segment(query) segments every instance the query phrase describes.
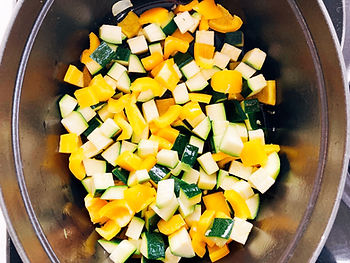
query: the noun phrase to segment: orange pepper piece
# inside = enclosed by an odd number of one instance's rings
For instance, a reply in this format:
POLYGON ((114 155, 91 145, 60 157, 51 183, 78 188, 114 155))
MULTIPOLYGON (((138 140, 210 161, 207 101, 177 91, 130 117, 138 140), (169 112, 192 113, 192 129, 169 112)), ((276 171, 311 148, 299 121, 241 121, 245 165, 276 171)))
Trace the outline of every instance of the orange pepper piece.
POLYGON ((167 140, 173 144, 174 144, 176 139, 178 136, 180 132, 176 129, 175 129, 170 126, 166 127, 162 129, 160 129, 154 134, 156 135, 163 138, 167 140))
POLYGON ((166 221, 162 219, 158 222, 157 226, 160 232, 165 235, 169 236, 170 235, 178 230, 183 227, 187 227, 186 223, 180 214, 177 214, 172 217, 167 221, 166 221))
POLYGON ((134 154, 129 151, 124 151, 123 153, 119 155, 116 161, 118 165, 124 169, 129 171, 133 171, 138 170, 142 163, 142 159, 138 156, 134 154))
POLYGON ((84 79, 83 72, 81 72, 78 68, 73 65, 69 65, 64 78, 64 81, 73 85, 80 87, 84 87, 84 79))
POLYGON ((174 98, 170 98, 166 99, 160 99, 155 101, 156 103, 157 108, 160 116, 162 116, 168 110, 170 106, 175 105, 175 102, 174 98))
POLYGON ((87 175, 86 174, 85 168, 82 162, 85 158, 85 156, 82 148, 80 148, 69 156, 69 169, 76 178, 80 180, 85 179, 83 178, 87 175))
POLYGON ((162 62, 163 62, 163 57, 159 52, 155 52, 149 56, 141 59, 141 61, 145 69, 148 71, 152 70, 154 68, 162 62))
POLYGON ((195 43, 194 46, 194 55, 196 62, 199 58, 200 57, 208 59, 212 59, 214 55, 215 49, 215 47, 211 45, 200 43, 195 43))
POLYGON ((211 81, 211 85, 214 91, 220 92, 223 93, 240 93, 242 89, 242 74, 239 72, 235 70, 223 70, 225 71, 220 71, 215 73, 212 77, 211 81))
POLYGON ((203 200, 207 210, 212 210, 217 212, 221 212, 228 216, 230 216, 230 211, 224 196, 223 192, 215 192, 217 193, 210 194, 203 197, 203 200))
POLYGON ((227 245, 225 245, 222 247, 220 247, 215 245, 212 247, 208 247, 209 255, 209 259, 210 257, 211 262, 215 262, 221 259, 230 253, 229 249, 227 245))
POLYGON ((155 199, 156 194, 156 190, 149 184, 138 184, 129 188, 124 191, 124 197, 127 202, 133 211, 136 213, 140 212, 142 210, 152 203, 155 199))
POLYGON ((82 54, 81 57, 81 62, 84 64, 86 64, 94 60, 90 58, 90 56, 97 48, 100 44, 100 40, 99 39, 95 34, 91 32, 89 35, 89 41, 90 45, 89 49, 85 49, 82 54))
POLYGON ((244 143, 244 146, 241 153, 240 157, 242 161, 242 162, 245 166, 264 165, 266 164, 268 158, 263 144, 262 144, 261 140, 257 139, 256 139, 244 143))
POLYGON ((102 217, 99 213, 99 212, 108 202, 99 198, 95 198, 90 194, 88 194, 84 199, 85 206, 88 211, 90 218, 93 223, 103 223, 108 219, 104 217, 102 217))
POLYGON ((148 10, 141 14, 139 19, 139 23, 142 25, 150 23, 155 23, 159 25, 162 25, 168 18, 168 10, 164 8, 160 7, 156 7, 148 10))
POLYGON ((183 33, 181 33, 179 29, 175 29, 177 30, 171 35, 176 38, 181 39, 189 43, 191 43, 194 39, 194 38, 189 32, 183 33))
POLYGON ((235 15, 233 16, 229 13, 230 12, 220 5, 218 5, 218 7, 222 13, 222 17, 215 19, 210 19, 208 23, 210 28, 216 31, 223 33, 233 32, 238 30, 242 25, 243 23, 240 17, 239 17, 235 15))
POLYGON ((199 30, 205 30, 205 31, 209 29, 208 19, 207 19, 203 17, 202 18, 199 25, 199 30))
POLYGON ((131 38, 137 35, 141 28, 141 24, 139 22, 139 18, 134 12, 130 11, 127 15, 118 25, 119 26, 122 28, 122 32, 129 38, 131 38))
POLYGON ((126 201, 126 200, 122 199, 120 200, 114 200, 105 205, 101 208, 99 212, 101 217, 106 217, 115 221, 119 224, 120 227, 123 227, 127 225, 133 217, 134 213, 126 201))
POLYGON ((194 6, 195 6, 199 3, 198 0, 193 0, 193 1, 185 5, 179 5, 175 8, 174 13, 176 14, 181 12, 190 11, 192 10, 194 6))
POLYGON ((175 52, 178 51, 183 53, 187 52, 187 51, 189 47, 189 43, 186 41, 182 39, 171 36, 169 36, 165 39, 164 46, 164 58, 166 59, 175 52))
POLYGON ((213 0, 204 0, 200 2, 200 3, 193 7, 193 9, 202 15, 207 19, 216 19, 222 17, 223 15, 221 11, 215 3, 215 1, 213 0))

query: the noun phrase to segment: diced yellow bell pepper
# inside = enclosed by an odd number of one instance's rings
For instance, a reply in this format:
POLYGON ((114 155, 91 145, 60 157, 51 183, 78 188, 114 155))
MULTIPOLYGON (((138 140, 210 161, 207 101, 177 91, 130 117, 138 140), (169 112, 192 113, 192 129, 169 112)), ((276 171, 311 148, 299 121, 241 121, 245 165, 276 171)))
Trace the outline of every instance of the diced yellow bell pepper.
POLYGON ((119 199, 121 200, 114 200, 110 202, 101 208, 99 212, 101 217, 106 217, 113 220, 114 221, 121 227, 123 227, 127 225, 131 220, 134 215, 133 211, 129 205, 124 199, 119 199))
POLYGON ((228 100, 236 100, 240 101, 244 100, 243 96, 239 93, 229 93, 228 96, 228 100))
POLYGON ((165 113, 161 116, 153 120, 153 121, 160 129, 165 128, 170 125, 175 121, 177 120, 180 115, 182 111, 182 107, 179 105, 174 105, 170 106, 166 113, 165 113))
POLYGON ((88 86, 92 79, 92 77, 87 67, 85 66, 84 65, 83 72, 83 77, 84 87, 88 86))
POLYGON ((79 106, 83 108, 91 106, 97 104, 99 101, 95 94, 94 93, 91 87, 87 87, 85 88, 79 89, 74 92, 74 96, 75 96, 78 102, 79 106))
POLYGON ((129 38, 131 38, 137 35, 141 28, 141 24, 139 22, 139 18, 134 12, 130 11, 124 19, 117 25, 121 27, 123 33, 129 38))
POLYGON ((178 29, 176 29, 176 31, 171 35, 174 37, 185 41, 189 43, 191 43, 194 39, 194 38, 189 32, 181 33, 182 32, 178 29))
POLYGON ((198 102, 191 102, 193 101, 186 103, 182 108, 182 110, 180 118, 182 119, 186 119, 193 120, 197 117, 203 113, 201 108, 198 102))
POLYGON ((230 12, 220 5, 218 5, 218 7, 222 13, 222 17, 215 19, 210 19, 208 22, 210 28, 216 31, 221 33, 225 33, 237 31, 241 27, 243 23, 240 17, 239 17, 235 15, 233 16, 229 13, 230 12))
POLYGON ((229 249, 227 245, 225 245, 222 247, 216 246, 216 245, 212 247, 208 247, 209 255, 209 259, 210 257, 211 262, 215 262, 221 259, 230 253, 229 249))
POLYGON ((107 203, 107 201, 99 198, 95 198, 90 194, 88 194, 84 199, 85 206, 90 216, 92 223, 103 223, 107 221, 108 219, 105 217, 101 217, 99 212, 107 203))
POLYGON ((72 153, 77 151, 82 144, 80 136, 75 135, 77 134, 70 133, 72 134, 64 134, 60 136, 59 151, 61 153, 72 153))
POLYGON ((225 198, 223 192, 215 192, 217 193, 210 194, 203 197, 203 201, 205 205, 207 210, 212 210, 216 212, 222 212, 228 216, 230 216, 230 210, 227 203, 225 198))
POLYGON ((149 156, 146 156, 143 160, 141 164, 140 170, 145 169, 148 171, 152 168, 154 167, 154 166, 157 162, 157 161, 156 157, 152 155, 147 155, 149 156))
POLYGON ((85 156, 82 148, 79 148, 79 149, 71 154, 69 158, 69 168, 72 173, 77 179, 82 180, 86 176, 86 172, 84 166, 82 162, 85 158, 85 156))
POLYGON ((155 134, 156 135, 163 138, 167 140, 173 144, 174 144, 176 139, 178 136, 180 132, 179 131, 175 129, 170 126, 167 126, 169 127, 163 128, 158 130, 155 134))
MULTIPOLYGON (((130 89, 134 92, 132 93, 146 91, 151 90, 155 96, 159 96, 160 95, 162 90, 160 85, 155 79, 148 77, 140 77, 142 78, 138 78, 132 83, 130 89)), ((160 53, 156 53, 154 54, 158 54, 160 53)))
POLYGON ((221 152, 216 153, 212 154, 212 156, 214 160, 214 161, 218 162, 223 160, 227 158, 229 158, 228 161, 228 163, 231 159, 231 161, 236 159, 238 158, 233 157, 221 152))
POLYGON ((194 46, 194 56, 196 61, 197 61, 199 57, 200 57, 208 59, 212 59, 214 55, 215 50, 215 46, 207 44, 199 43, 195 43, 194 46))
POLYGON ((66 82, 79 87, 84 87, 84 79, 83 72, 82 72, 77 68, 73 65, 69 65, 69 66, 65 75, 64 80, 66 82))
POLYGON ((280 150, 280 146, 279 145, 271 144, 266 144, 268 145, 264 145, 264 149, 267 155, 272 154, 270 153, 277 152, 277 154, 280 150))
POLYGON ((176 214, 178 215, 175 215, 167 221, 163 220, 163 219, 158 222, 157 226, 160 232, 165 235, 169 236, 170 235, 178 230, 183 227, 187 227, 187 226, 184 220, 180 214, 176 214))
POLYGON ((166 149, 170 150, 173 146, 173 144, 167 140, 163 138, 152 134, 149 139, 150 140, 157 142, 158 142, 158 150, 165 149, 166 149))
POLYGON ((210 103, 212 96, 212 95, 197 93, 189 93, 189 97, 192 102, 198 102, 208 104, 210 103))
POLYGON ((141 14, 139 20, 140 24, 142 25, 150 23, 155 23, 161 26, 162 25, 163 25, 168 18, 168 12, 170 12, 166 9, 161 7, 155 7, 157 8, 153 8, 146 11, 141 14))
POLYGON ((233 190, 226 190, 224 193, 224 195, 226 199, 230 204, 234 212, 235 217, 236 217, 243 219, 248 219, 246 218, 250 217, 250 211, 247 205, 245 200, 240 194, 233 190))
MULTIPOLYGON (((117 140, 125 140, 130 139, 133 133, 133 130, 130 124, 125 120, 126 118, 127 117, 123 118, 121 114, 117 114, 114 116, 114 120, 117 124, 122 130, 122 133, 118 136, 117 140)), ((125 113, 121 112, 122 113, 124 114, 125 113)))
POLYGON ((198 0, 194 0, 189 3, 185 5, 179 5, 175 8, 174 13, 176 14, 180 12, 191 11, 195 5, 196 6, 198 4, 198 0))
POLYGON ((145 69, 148 71, 152 70, 154 68, 162 62, 163 62, 163 55, 158 52, 156 52, 152 54, 151 55, 141 59, 141 61, 145 69))
POLYGON ((110 240, 114 237, 120 232, 121 228, 118 224, 118 223, 113 220, 110 220, 106 222, 102 227, 98 228, 95 229, 97 233, 105 239, 109 241, 110 240))
POLYGON ((256 139, 249 141, 244 143, 244 144, 240 157, 242 161, 242 163, 246 166, 265 165, 267 161, 267 155, 265 151, 264 145, 262 144, 261 140, 257 139, 256 139))
POLYGON ((205 233, 212 223, 213 220, 215 216, 215 211, 213 210, 205 210, 203 214, 201 215, 200 219, 197 224, 197 230, 199 233, 204 235, 205 233))
POLYGON ((215 215, 215 218, 221 218, 228 219, 226 218, 231 219, 231 216, 228 216, 227 214, 220 211, 217 211, 215 215))
POLYGON ((99 64, 93 60, 90 56, 100 44, 99 38, 93 33, 90 33, 89 36, 90 47, 82 52, 80 60, 83 64, 85 64, 88 69, 92 68, 90 67, 96 68, 94 67, 98 67, 99 64))
POLYGON ((177 85, 180 79, 174 68, 174 64, 173 60, 166 60, 164 64, 162 66, 157 74, 154 79, 161 85, 159 86, 165 87, 171 91, 173 91, 177 85))
MULTIPOLYGON (((201 233, 200 235, 197 231, 192 231, 191 237, 191 241, 195 254, 201 258, 203 258, 206 252, 206 244, 203 240, 202 237, 201 233)), ((190 229, 192 230, 192 228, 190 229)), ((191 231, 190 232, 191 234, 191 231)))
POLYGON ((140 212, 142 210, 152 203, 155 199, 156 194, 156 190, 149 184, 138 184, 129 188, 124 191, 124 197, 133 211, 136 213, 140 212))
POLYGON ((115 90, 108 84, 101 74, 97 74, 92 80, 89 85, 100 102, 102 101, 106 101, 110 98, 115 94, 115 90))
POLYGON ((134 133, 138 136, 141 135, 148 126, 140 111, 135 103, 130 103, 126 105, 125 110, 126 115, 132 128, 134 133))
POLYGON ((275 104, 276 106, 276 81, 274 80, 268 80, 267 82, 267 86, 260 92, 254 96, 256 98, 262 103, 274 106, 275 104))
POLYGON ((205 30, 206 32, 209 28, 208 19, 207 19, 203 17, 202 17, 199 25, 199 29, 200 31, 205 30))
POLYGON ((199 13, 207 19, 215 19, 219 18, 223 16, 222 12, 220 10, 217 5, 216 5, 214 0, 204 0, 202 1, 193 7, 193 9, 199 13))
POLYGON ((176 104, 174 98, 170 98, 166 99, 161 99, 155 100, 159 115, 160 116, 161 116, 168 111, 169 107, 176 104))
POLYGON ((108 111, 112 113, 118 113, 124 110, 124 109, 126 105, 130 100, 130 94, 124 94, 126 95, 122 95, 119 99, 115 99, 111 98, 108 100, 108 111))
POLYGON ((217 72, 212 76, 211 83, 213 90, 218 92, 225 93, 240 93, 242 89, 242 74, 239 72, 235 70, 225 70, 223 71, 219 71, 217 72))
POLYGON ((186 53, 189 47, 189 42, 186 41, 172 36, 168 36, 165 40, 164 45, 164 58, 167 59, 175 52, 178 51, 184 53, 186 53))
POLYGON ((116 161, 119 166, 126 170, 131 171, 139 170, 139 166, 140 167, 142 163, 142 159, 138 156, 134 154, 129 151, 124 151, 123 153, 119 155, 116 161))

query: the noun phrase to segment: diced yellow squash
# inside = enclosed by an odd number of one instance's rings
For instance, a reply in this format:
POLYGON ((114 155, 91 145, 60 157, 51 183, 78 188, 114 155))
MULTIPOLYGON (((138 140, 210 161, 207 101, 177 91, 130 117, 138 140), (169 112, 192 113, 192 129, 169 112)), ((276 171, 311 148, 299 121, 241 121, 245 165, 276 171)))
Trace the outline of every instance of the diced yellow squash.
POLYGON ((77 151, 82 144, 80 136, 77 136, 77 134, 69 133, 71 134, 62 134, 60 137, 59 152, 62 153, 72 153, 77 151))
POLYGON ((81 72, 78 68, 73 65, 69 65, 69 66, 65 75, 64 80, 66 82, 79 87, 84 87, 84 81, 83 72, 81 72))

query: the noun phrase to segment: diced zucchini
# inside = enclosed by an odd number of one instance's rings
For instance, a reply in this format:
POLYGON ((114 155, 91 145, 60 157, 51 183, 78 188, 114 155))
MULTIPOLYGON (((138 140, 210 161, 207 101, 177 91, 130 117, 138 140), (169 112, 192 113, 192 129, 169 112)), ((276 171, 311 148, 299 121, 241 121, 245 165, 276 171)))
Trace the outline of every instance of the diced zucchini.
POLYGON ((233 220, 229 218, 214 218, 214 220, 211 227, 209 228, 205 234, 206 237, 210 240, 214 241, 214 242, 217 246, 222 247, 226 244, 231 235, 234 224, 233 220))
POLYGON ((185 83, 179 83, 172 92, 174 99, 176 104, 184 104, 190 100, 189 97, 188 91, 185 83))
POLYGON ((118 45, 116 44, 114 44, 106 42, 109 47, 110 47, 115 53, 118 47, 118 45))
POLYGON ((233 190, 234 190, 241 195, 244 199, 248 199, 254 195, 254 192, 249 183, 243 180, 241 180, 237 182, 233 185, 233 190))
POLYGON ((225 108, 223 103, 218 103, 214 104, 206 105, 205 109, 208 116, 211 121, 226 121, 226 113, 225 108))
POLYGON ((97 48, 90 56, 90 58, 94 60, 96 62, 103 68, 107 65, 113 60, 111 59, 115 59, 115 52, 110 48, 106 42, 102 42, 97 48))
POLYGON ((170 249, 170 247, 168 247, 165 252, 165 259, 162 261, 165 263, 178 263, 181 259, 181 257, 173 255, 170 249))
POLYGON ((201 72, 205 79, 207 80, 211 79, 211 77, 217 72, 221 70, 219 68, 214 66, 215 67, 213 67, 209 69, 201 69, 201 72))
POLYGON ((81 113, 74 111, 72 111, 72 112, 62 119, 61 122, 62 124, 69 133, 74 133, 78 135, 78 136, 82 134, 88 127, 88 123, 85 120, 81 113))
POLYGON ((137 176, 136 171, 132 171, 129 173, 128 182, 127 180, 127 185, 130 187, 134 186, 138 184, 138 180, 137 176))
POLYGON ((141 170, 137 170, 135 173, 135 175, 137 178, 138 183, 142 183, 146 182, 150 180, 150 177, 147 170, 145 169, 141 170))
POLYGON ((157 164, 152 168, 151 168, 149 172, 149 177, 150 175, 151 180, 157 184, 158 184, 158 182, 169 177, 170 175, 170 171, 167 167, 157 164))
POLYGON ((101 39, 109 43, 117 44, 121 44, 122 42, 122 34, 121 27, 112 25, 102 25, 99 30, 99 35, 101 39))
POLYGON ((181 175, 180 174, 184 168, 185 169, 187 170, 187 164, 185 164, 180 161, 180 163, 179 161, 175 168, 171 169, 171 174, 175 176, 181 175))
POLYGON ((225 101, 228 99, 227 95, 224 93, 217 92, 213 90, 212 93, 212 98, 210 103, 217 103, 225 101))
POLYGON ((181 71, 186 78, 186 79, 190 79, 191 78, 200 72, 200 68, 199 67, 195 61, 196 60, 193 60, 188 63, 180 68, 181 71))
POLYGON ((129 49, 119 46, 116 51, 115 60, 122 65, 127 66, 129 65, 129 61, 131 53, 130 49, 129 49))
POLYGON ((193 167, 197 159, 198 153, 198 147, 194 146, 188 143, 184 149, 181 160, 181 162, 189 166, 189 167, 193 167))
POLYGON ((177 165, 179 161, 177 152, 173 150, 172 150, 163 149, 159 151, 157 155, 157 163, 164 166, 168 167, 172 169, 177 165))
POLYGON ((80 108, 80 107, 76 110, 80 113, 81 113, 85 120, 88 122, 93 119, 96 115, 96 112, 90 107, 80 108))
POLYGON ((98 111, 99 112, 97 112, 101 120, 104 121, 108 119, 109 118, 113 118, 114 116, 114 114, 108 111, 108 104, 104 104, 98 111))
POLYGON ((197 158, 197 160, 203 169, 207 174, 211 174, 216 173, 219 169, 218 165, 217 164, 214 160, 211 153, 209 152, 206 153, 197 158))
POLYGON ((112 186, 108 187, 104 193, 102 194, 100 198, 106 200, 119 200, 124 199, 124 192, 128 187, 124 185, 119 185, 115 186, 112 186))
POLYGON ((207 174, 200 166, 199 173, 200 171, 200 174, 198 182, 198 186, 200 189, 207 190, 213 190, 217 183, 217 177, 216 173, 211 174, 207 174))
POLYGON ((120 244, 121 240, 110 240, 110 241, 103 239, 99 239, 98 242, 103 248, 103 249, 107 251, 106 252, 110 254, 111 253, 113 252, 116 247, 120 244))
POLYGON ((247 79, 247 85, 244 85, 241 93, 243 97, 249 97, 254 95, 258 93, 262 90, 267 86, 267 82, 262 74, 260 74, 258 75, 247 79))
POLYGON ((95 147, 99 150, 105 149, 106 148, 113 143, 113 140, 104 135, 101 131, 100 128, 97 128, 87 136, 87 139, 93 143, 95 147))
POLYGON ((102 134, 109 138, 111 138, 113 137, 119 132, 120 128, 115 122, 113 119, 109 118, 104 121, 104 122, 99 128, 102 134))
POLYGON ((191 205, 185 204, 182 202, 180 198, 178 198, 179 208, 180 215, 184 218, 185 218, 190 215, 194 212, 195 205, 191 205))
POLYGON ((220 188, 221 188, 226 191, 227 190, 233 190, 234 186, 234 185, 240 180, 235 177, 227 175, 228 176, 224 176, 221 185, 220 183, 220 188))
POLYGON ((256 70, 243 62, 241 62, 236 66, 235 70, 240 72, 241 73, 243 78, 247 80, 250 78, 255 74, 256 70))
POLYGON ((190 137, 186 135, 180 133, 177 137, 174 144, 172 148, 172 150, 177 151, 179 156, 182 156, 183 153, 188 143, 189 143, 190 137))
POLYGON ((116 168, 112 170, 112 174, 125 184, 127 184, 128 179, 129 175, 129 172, 119 167, 116 168))
POLYGON ((199 171, 196 170, 192 168, 190 170, 185 172, 182 177, 181 180, 189 184, 196 184, 198 182, 199 176, 200 175, 199 171))
POLYGON ((127 240, 123 240, 113 251, 110 256, 110 258, 113 262, 118 263, 123 263, 127 261, 134 253, 136 250, 136 246, 129 241, 127 240))
POLYGON ((195 256, 195 254, 192 245, 190 236, 185 228, 184 227, 172 234, 168 237, 169 245, 170 249, 172 253, 173 254, 177 256, 187 258, 191 258, 195 256))
MULTIPOLYGON (((212 124, 212 128, 214 136, 223 136, 227 127, 228 127, 229 123, 228 121, 224 120, 219 120, 213 119, 211 123, 212 124)), ((209 117, 210 119, 210 116, 209 117)))
POLYGON ((240 156, 241 153, 243 148, 243 144, 242 140, 235 127, 229 124, 225 132, 220 145, 220 151, 234 157, 240 156))
POLYGON ((210 132, 211 128, 211 123, 209 119, 209 117, 207 117, 197 125, 192 131, 195 134, 199 137, 204 140, 206 140, 210 132))
POLYGON ((202 154, 203 152, 204 145, 205 141, 197 137, 192 135, 190 138, 189 144, 193 145, 194 146, 198 147, 198 154, 202 154))
POLYGON ((189 30, 191 33, 194 33, 199 25, 199 24, 201 20, 202 15, 200 13, 196 12, 195 12, 191 15, 194 20, 195 21, 193 25, 189 30))
POLYGON ((155 42, 163 40, 167 37, 166 36, 160 26, 154 23, 151 23, 143 28, 143 31, 145 36, 149 42, 155 42))
POLYGON ((151 209, 155 211, 163 220, 167 221, 174 215, 177 210, 179 206, 179 204, 175 195, 176 194, 174 194, 171 200, 166 207, 160 208, 159 209, 155 203, 151 205, 150 204, 151 209))
POLYGON ((203 90, 209 84, 201 72, 199 72, 194 76, 186 81, 186 85, 191 92, 203 90))
POLYGON ((153 120, 159 117, 159 115, 157 107, 154 100, 153 99, 149 101, 142 104, 142 109, 145 120, 149 123, 153 120))
POLYGON ((176 31, 177 27, 177 26, 173 18, 172 18, 169 23, 168 23, 162 28, 163 32, 167 35, 171 35, 176 31))
POLYGON ((160 220, 160 218, 153 210, 149 210, 145 212, 145 226, 147 230, 147 231, 152 232, 156 229, 157 229, 157 225, 160 220))
POLYGON ((120 149, 121 147, 120 142, 116 142, 113 144, 104 151, 101 155, 107 162, 114 166, 118 165, 117 164, 116 161, 120 153, 120 149))
POLYGON ((235 176, 245 180, 248 180, 253 170, 253 168, 251 167, 244 166, 241 162, 237 161, 232 161, 229 169, 229 173, 235 176))
POLYGON ((239 102, 235 100, 229 100, 224 103, 225 107, 226 115, 228 121, 233 122, 242 122, 247 119, 247 117, 241 106, 239 102))
POLYGON ((105 80, 107 84, 113 88, 113 90, 116 90, 117 86, 117 80, 114 79, 108 75, 105 75, 104 77, 104 81, 105 80))
MULTIPOLYGON (((96 74, 101 70, 102 70, 103 67, 95 61, 93 60, 89 60, 91 61, 88 61, 85 65, 90 73, 91 75, 95 75, 96 74)), ((114 52, 112 49, 111 50, 114 52)))
POLYGON ((222 53, 228 56, 229 56, 231 61, 238 61, 238 59, 242 51, 242 50, 234 46, 227 43, 224 43, 223 48, 222 46, 221 53, 222 53))
POLYGON ((263 169, 264 168, 259 168, 257 171, 253 172, 249 178, 249 183, 251 183, 257 190, 263 194, 275 183, 275 179, 268 175, 267 170, 263 169))
POLYGON ((129 63, 128 70, 130 74, 132 72, 137 73, 146 73, 146 71, 143 66, 139 58, 135 54, 131 54, 129 58, 129 63))
POLYGON ((214 61, 214 65, 220 68, 221 69, 225 69, 230 61, 230 56, 227 55, 223 53, 216 51, 213 59, 214 61))
POLYGON ((239 47, 243 47, 244 43, 244 35, 242 31, 237 31, 233 32, 230 32, 225 34, 225 42, 231 45, 239 47))
POLYGON ((209 45, 214 46, 214 31, 209 31, 201 30, 196 32, 196 37, 195 41, 196 43, 200 43, 209 45))
POLYGON ((138 147, 139 146, 135 144, 127 141, 123 140, 121 145, 120 154, 126 151, 135 152, 138 147))
POLYGON ((98 194, 100 194, 106 190, 108 188, 112 186, 114 186, 114 182, 112 173, 102 173, 100 174, 96 174, 92 175, 93 180, 93 184, 92 184, 94 192, 98 194))
POLYGON ((163 208, 169 205, 172 201, 174 194, 174 179, 165 179, 167 180, 162 180, 158 182, 157 192, 156 199, 156 204, 158 208, 163 208))
POLYGON ((153 232, 153 233, 148 232, 144 232, 143 234, 142 232, 142 240, 140 252, 144 256, 148 259, 153 260, 161 260, 165 258, 165 244, 161 234, 153 232))
POLYGON ((248 208, 250 211, 250 217, 247 218, 250 219, 255 219, 258 213, 259 209, 260 201, 260 197, 258 193, 256 194, 253 195, 253 196, 246 200, 246 205, 247 203, 248 208))
POLYGON ((134 132, 132 133, 131 142, 137 144, 143 139, 147 139, 149 136, 149 129, 147 128, 148 129, 144 129, 144 130, 141 134, 137 134, 134 132))
POLYGON ((93 187, 93 178, 91 177, 85 177, 82 181, 81 180, 82 184, 87 192, 93 196, 95 195, 95 189, 93 187))
POLYGON ((95 174, 98 174, 105 173, 107 165, 106 166, 106 161, 93 159, 85 159, 84 158, 83 163, 87 176, 91 176, 95 174))
POLYGON ((130 88, 131 82, 129 77, 126 71, 124 71, 121 75, 119 79, 117 81, 117 89, 125 93, 130 93, 130 88))
POLYGON ((130 49, 133 54, 139 54, 144 53, 148 51, 148 47, 147 42, 145 38, 145 36, 141 35, 127 40, 128 46, 129 44, 130 49))
POLYGON ((245 123, 231 123, 229 124, 235 128, 238 135, 239 135, 243 142, 247 142, 248 140, 248 131, 246 126, 245 123))
POLYGON ((234 217, 234 222, 230 237, 233 240, 243 245, 245 244, 252 229, 253 225, 249 222, 240 218, 236 217, 234 217))
POLYGON ((126 232, 125 235, 130 238, 134 240, 138 240, 140 237, 145 224, 145 221, 142 219, 138 217, 133 217, 129 224, 126 232))
POLYGON ((218 173, 217 180, 216 190, 217 188, 218 190, 221 186, 225 177, 229 176, 229 173, 227 171, 220 169, 218 173))
POLYGON ((157 52, 161 54, 163 57, 163 50, 161 45, 158 41, 158 43, 153 43, 149 45, 149 50, 151 54, 153 54, 157 52))
POLYGON ((76 107, 78 103, 76 99, 67 94, 60 99, 59 104, 60 111, 62 119, 63 118, 64 118, 70 114, 76 107))
POLYGON ((140 157, 143 158, 149 155, 156 155, 158 151, 158 142, 152 141, 153 140, 142 139, 138 145, 138 149, 137 152, 140 157))
POLYGON ((97 149, 90 141, 88 141, 81 146, 81 147, 83 150, 84 156, 87 158, 91 158, 99 154, 102 150, 97 149))
POLYGON ((174 61, 177 65, 180 68, 191 62, 193 59, 193 58, 190 53, 184 53, 178 52, 174 57, 174 61))
POLYGON ((267 55, 266 54, 266 53, 258 48, 254 48, 246 53, 241 61, 244 62, 257 70, 261 70, 262 67, 265 61, 267 55))
POLYGON ((108 75, 114 79, 114 80, 118 81, 122 75, 127 69, 122 65, 117 62, 115 62, 108 72, 107 75, 108 75))
POLYGON ((179 13, 174 17, 174 21, 182 34, 186 33, 188 31, 195 25, 196 21, 190 14, 188 11, 184 11, 186 12, 179 13))
POLYGON ((202 192, 196 184, 189 184, 185 182, 181 182, 180 187, 180 191, 179 198, 183 204, 187 207, 192 206, 201 202, 202 192))
POLYGON ((200 217, 202 213, 201 212, 201 206, 202 205, 198 204, 194 206, 194 210, 193 213, 192 213, 185 218, 186 224, 190 227, 192 227, 192 225, 200 220, 200 217))
POLYGON ((146 102, 151 100, 155 97, 153 92, 150 88, 149 90, 143 91, 142 90, 137 98, 137 101, 140 102, 146 102))
POLYGON ((141 238, 136 240, 132 239, 129 238, 129 242, 131 242, 136 248, 135 253, 134 251, 134 255, 141 255, 140 249, 141 247, 142 240, 141 238))
POLYGON ((250 141, 253 140, 260 140, 263 145, 265 144, 265 140, 264 131, 261 129, 256 129, 258 130, 254 130, 248 131, 248 136, 250 141))

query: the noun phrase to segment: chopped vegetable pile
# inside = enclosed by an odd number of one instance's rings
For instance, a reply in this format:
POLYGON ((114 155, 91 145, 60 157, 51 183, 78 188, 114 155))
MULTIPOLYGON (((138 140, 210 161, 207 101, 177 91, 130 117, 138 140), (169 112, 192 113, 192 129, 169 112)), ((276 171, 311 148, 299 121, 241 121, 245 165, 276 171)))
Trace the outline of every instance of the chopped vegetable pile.
POLYGON ((258 48, 243 52, 244 34, 239 30, 243 21, 212 0, 194 1, 186 5, 179 5, 171 11, 160 7, 149 9, 139 16, 131 10, 118 25, 101 25, 98 38, 93 32, 89 35, 90 47, 82 52, 81 62, 84 66, 82 70, 73 65, 68 66, 64 81, 76 86, 71 95, 66 94, 58 101, 63 125, 68 132, 60 137, 59 152, 69 154, 69 168, 72 174, 81 181, 88 193, 84 200, 92 222, 96 225, 96 230, 102 238, 98 242, 109 253, 112 261, 120 263, 131 257, 139 257, 143 263, 149 260, 160 260, 164 262, 178 262, 181 258, 204 257, 207 252, 212 263, 229 254, 229 243, 233 241, 244 245, 253 227, 251 220, 255 219, 259 209, 260 197, 274 184, 280 170, 279 145, 265 144, 261 104, 276 105, 276 85, 274 80, 266 80, 260 72, 266 58, 266 53, 258 48), (218 35, 224 36, 220 42, 218 35))

